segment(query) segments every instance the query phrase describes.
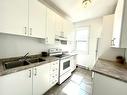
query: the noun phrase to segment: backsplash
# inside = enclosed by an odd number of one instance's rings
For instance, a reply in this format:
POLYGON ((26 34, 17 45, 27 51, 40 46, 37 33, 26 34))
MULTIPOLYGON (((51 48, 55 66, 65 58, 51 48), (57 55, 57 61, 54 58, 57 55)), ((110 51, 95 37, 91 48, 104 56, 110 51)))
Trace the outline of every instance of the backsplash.
MULTIPOLYGON (((42 52, 42 51, 46 51, 47 49, 52 48, 58 47, 62 49, 62 45, 48 45, 44 44, 44 40, 42 39, 35 38, 29 37, 19 36, 4 34, 0 34, 0 59, 2 58, 15 57, 20 56, 24 56, 28 51, 30 54, 31 55, 38 54, 42 52)), ((68 46, 64 46, 63 50, 69 50, 68 46)))

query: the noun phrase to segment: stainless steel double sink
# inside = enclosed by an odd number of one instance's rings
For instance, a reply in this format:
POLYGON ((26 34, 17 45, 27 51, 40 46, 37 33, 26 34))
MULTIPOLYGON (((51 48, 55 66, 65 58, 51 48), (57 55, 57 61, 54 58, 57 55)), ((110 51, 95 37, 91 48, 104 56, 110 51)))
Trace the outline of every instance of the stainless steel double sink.
POLYGON ((4 69, 10 69, 22 66, 24 66, 36 63, 46 61, 45 59, 41 58, 30 58, 23 60, 19 60, 7 62, 3 62, 3 65, 4 69))

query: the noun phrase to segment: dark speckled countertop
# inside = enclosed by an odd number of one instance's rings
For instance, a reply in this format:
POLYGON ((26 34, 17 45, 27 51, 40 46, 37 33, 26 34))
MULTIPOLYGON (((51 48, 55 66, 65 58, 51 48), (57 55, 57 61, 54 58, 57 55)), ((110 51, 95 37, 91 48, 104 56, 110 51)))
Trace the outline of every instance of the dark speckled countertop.
POLYGON ((4 67, 2 63, 7 61, 11 61, 16 60, 22 57, 12 58, 10 58, 6 59, 8 58, 4 59, 0 59, 0 76, 6 75, 20 71, 28 69, 34 67, 42 65, 48 63, 59 60, 59 58, 53 57, 42 57, 39 55, 35 55, 30 57, 37 58, 35 57, 40 57, 44 59, 45 59, 45 61, 31 64, 24 66, 22 66, 10 69, 4 69, 4 67))
POLYGON ((127 64, 122 64, 111 61, 106 60, 102 59, 99 59, 96 63, 93 69, 91 70, 94 72, 105 75, 106 76, 114 78, 121 81, 127 82, 127 64))

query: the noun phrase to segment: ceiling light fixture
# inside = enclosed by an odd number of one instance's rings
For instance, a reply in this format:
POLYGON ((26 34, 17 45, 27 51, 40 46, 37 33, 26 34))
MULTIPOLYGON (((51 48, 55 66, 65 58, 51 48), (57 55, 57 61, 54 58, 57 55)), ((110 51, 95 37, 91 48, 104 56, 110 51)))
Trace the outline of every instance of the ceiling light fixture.
POLYGON ((82 3, 84 7, 88 7, 87 6, 90 2, 91 4, 91 0, 83 0, 82 3))

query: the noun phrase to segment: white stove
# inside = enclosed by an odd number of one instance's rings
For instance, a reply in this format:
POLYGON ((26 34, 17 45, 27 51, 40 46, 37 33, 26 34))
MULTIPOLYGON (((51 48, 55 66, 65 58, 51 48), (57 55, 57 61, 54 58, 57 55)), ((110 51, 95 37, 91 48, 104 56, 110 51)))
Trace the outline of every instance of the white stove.
POLYGON ((59 58, 59 77, 58 84, 60 84, 66 80, 70 75, 71 77, 71 59, 70 55, 66 54, 63 54, 61 49, 60 49, 52 48, 54 49, 49 49, 48 51, 50 56, 54 56, 59 58))

